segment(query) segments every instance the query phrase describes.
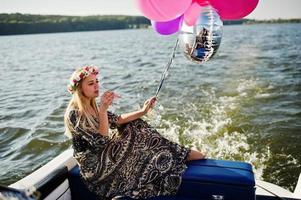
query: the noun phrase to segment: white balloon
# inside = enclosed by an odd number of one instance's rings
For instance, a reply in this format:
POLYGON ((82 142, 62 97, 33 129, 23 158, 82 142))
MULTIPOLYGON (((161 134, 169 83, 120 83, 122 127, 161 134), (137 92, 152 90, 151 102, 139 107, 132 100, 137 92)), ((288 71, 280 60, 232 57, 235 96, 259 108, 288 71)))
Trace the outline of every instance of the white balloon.
POLYGON ((202 7, 200 14, 196 23, 194 26, 189 26, 183 23, 180 33, 180 45, 183 52, 186 57, 190 60, 196 63, 202 63, 209 60, 215 54, 219 47, 221 42, 223 30, 223 23, 215 9, 209 5, 202 7))

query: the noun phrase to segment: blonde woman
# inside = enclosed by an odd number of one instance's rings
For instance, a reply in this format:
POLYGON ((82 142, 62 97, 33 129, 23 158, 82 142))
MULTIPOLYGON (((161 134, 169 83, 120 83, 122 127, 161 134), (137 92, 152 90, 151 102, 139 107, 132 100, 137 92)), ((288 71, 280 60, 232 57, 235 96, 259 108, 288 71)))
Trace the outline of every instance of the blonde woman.
POLYGON ((102 199, 110 199, 117 196, 126 196, 137 199, 140 198, 147 198, 160 195, 175 195, 181 182, 181 176, 186 168, 185 161, 190 160, 203 159, 204 155, 199 152, 185 148, 164 138, 152 127, 140 118, 145 114, 154 106, 156 99, 153 97, 146 101, 141 109, 130 113, 118 115, 114 114, 108 110, 113 101, 116 96, 113 92, 109 91, 104 92, 100 97, 100 104, 97 105, 96 100, 99 95, 99 83, 97 78, 98 70, 96 66, 85 66, 75 71, 70 78, 70 83, 68 90, 72 94, 72 98, 67 108, 65 115, 65 122, 66 134, 72 138, 72 144, 74 151, 74 156, 79 165, 81 176, 88 189, 97 194, 102 199), (116 129, 118 130, 109 135, 109 129, 116 129))

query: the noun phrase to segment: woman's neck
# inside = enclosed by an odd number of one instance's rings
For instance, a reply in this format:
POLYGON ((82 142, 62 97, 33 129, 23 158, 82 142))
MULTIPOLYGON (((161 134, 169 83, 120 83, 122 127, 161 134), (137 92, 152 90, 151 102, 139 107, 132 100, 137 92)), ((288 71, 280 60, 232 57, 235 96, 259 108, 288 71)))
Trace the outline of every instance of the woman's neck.
POLYGON ((97 112, 92 105, 88 104, 85 106, 86 112, 87 112, 91 115, 97 117, 98 112, 97 114, 97 112))

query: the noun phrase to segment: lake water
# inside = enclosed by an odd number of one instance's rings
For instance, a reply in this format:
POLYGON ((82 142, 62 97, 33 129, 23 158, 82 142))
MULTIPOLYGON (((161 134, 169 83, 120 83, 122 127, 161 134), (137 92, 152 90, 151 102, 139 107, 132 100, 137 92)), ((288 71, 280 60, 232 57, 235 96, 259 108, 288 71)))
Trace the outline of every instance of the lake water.
MULTIPOLYGON (((184 57, 179 49, 166 81, 161 91, 158 104, 154 112, 145 119, 152 123, 166 137, 176 142, 206 151, 209 158, 237 160, 251 162, 255 168, 256 178, 275 183, 292 190, 295 186, 301 167, 301 24, 263 24, 251 25, 225 26, 221 46, 216 56, 209 62, 199 65, 190 62, 184 57)), ((0 36, 0 67, 1 71, 0 88, 0 183, 6 185, 10 184, 27 175, 70 147, 71 143, 64 135, 63 114, 70 97, 66 89, 69 76, 76 67, 87 64, 93 64, 100 67, 100 82, 104 88, 114 90, 123 97, 113 105, 112 110, 118 114, 135 110, 149 97, 154 95, 164 67, 167 63, 177 36, 166 37, 158 35, 152 30, 119 30, 117 31, 101 31, 8 36, 0 36)))

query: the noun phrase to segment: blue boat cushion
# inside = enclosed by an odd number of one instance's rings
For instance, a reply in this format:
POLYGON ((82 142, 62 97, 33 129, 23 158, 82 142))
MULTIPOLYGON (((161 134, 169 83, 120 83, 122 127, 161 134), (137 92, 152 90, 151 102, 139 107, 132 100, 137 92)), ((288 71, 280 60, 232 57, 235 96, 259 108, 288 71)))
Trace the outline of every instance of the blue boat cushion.
MULTIPOLYGON (((254 175, 252 171, 252 167, 249 163, 219 160, 205 159, 207 160, 201 160, 189 162, 187 169, 183 175, 183 179, 177 195, 173 197, 169 196, 156 197, 148 200, 206 200, 212 199, 216 196, 221 196, 225 199, 237 200, 242 199, 247 200, 251 200, 255 199, 255 184, 254 175)), ((80 178, 78 165, 69 172, 69 179, 72 198, 73 200, 86 199, 93 200, 98 197, 88 190, 80 178)), ((132 198, 121 198, 124 200, 129 200, 132 198)))
POLYGON ((244 162, 237 161, 221 160, 209 159, 205 159, 203 160, 198 160, 190 161, 187 163, 189 166, 193 165, 202 166, 206 166, 221 167, 225 167, 235 169, 239 169, 246 170, 252 172, 253 172, 252 165, 248 163, 244 162))
POLYGON ((249 163, 232 161, 207 159, 194 161, 188 163, 188 169, 184 172, 183 180, 190 181, 212 182, 213 183, 227 184, 245 186, 255 186, 255 181, 253 172, 252 167, 249 163))
POLYGON ((240 199, 249 200, 255 200, 255 181, 254 176, 251 165, 247 163, 230 161, 218 160, 207 159, 205 160, 201 160, 190 162, 188 163, 188 167, 183 176, 182 184, 179 189, 178 196, 182 196, 203 199, 213 199, 216 197, 221 199, 242 200, 240 199))

